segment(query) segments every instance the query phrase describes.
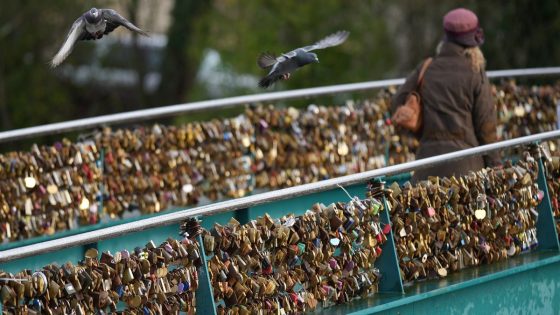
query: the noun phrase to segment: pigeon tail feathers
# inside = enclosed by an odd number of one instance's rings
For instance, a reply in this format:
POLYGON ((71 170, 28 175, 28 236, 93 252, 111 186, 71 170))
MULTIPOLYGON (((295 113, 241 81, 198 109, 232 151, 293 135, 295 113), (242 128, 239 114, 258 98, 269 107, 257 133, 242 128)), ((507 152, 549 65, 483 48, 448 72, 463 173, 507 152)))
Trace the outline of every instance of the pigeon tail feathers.
POLYGON ((280 80, 281 76, 277 75, 268 75, 260 80, 258 84, 258 86, 265 89, 269 87, 277 81, 280 80))
POLYGON ((259 66, 260 67, 264 69, 268 68, 272 66, 276 63, 276 56, 273 54, 269 52, 264 52, 263 54, 262 52, 258 58, 257 63, 259 66))

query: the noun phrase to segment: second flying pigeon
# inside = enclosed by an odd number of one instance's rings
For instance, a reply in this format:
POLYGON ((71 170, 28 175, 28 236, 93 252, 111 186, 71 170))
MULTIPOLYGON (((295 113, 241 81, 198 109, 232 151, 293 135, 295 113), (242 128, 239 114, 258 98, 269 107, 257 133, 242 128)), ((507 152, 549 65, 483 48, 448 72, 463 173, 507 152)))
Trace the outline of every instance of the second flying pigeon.
POLYGON ((269 53, 262 53, 258 58, 257 63, 261 68, 266 69, 270 68, 269 73, 259 81, 259 86, 263 88, 267 88, 277 81, 289 77, 290 73, 310 63, 318 63, 319 59, 315 53, 309 52, 314 50, 326 48, 342 44, 347 38, 350 33, 347 31, 339 31, 326 37, 312 45, 299 48, 283 54, 281 56, 277 57, 269 53))

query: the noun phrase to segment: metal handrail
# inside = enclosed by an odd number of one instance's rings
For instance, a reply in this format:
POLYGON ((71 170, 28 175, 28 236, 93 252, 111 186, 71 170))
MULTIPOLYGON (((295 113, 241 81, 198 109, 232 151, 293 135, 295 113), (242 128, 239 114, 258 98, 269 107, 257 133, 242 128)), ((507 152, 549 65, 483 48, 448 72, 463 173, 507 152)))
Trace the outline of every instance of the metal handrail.
POLYGON ((365 182, 373 178, 401 173, 421 169, 452 160, 457 160, 515 146, 553 139, 560 138, 560 130, 556 130, 481 146, 404 163, 364 172, 278 190, 263 193, 184 210, 101 229, 85 233, 11 249, 0 252, 0 263, 12 260, 50 252, 70 247, 96 242, 115 237, 152 228, 174 224, 192 216, 204 216, 246 208, 261 204, 277 201, 337 188, 339 186, 346 186, 365 182))
MULTIPOLYGON (((379 88, 384 88, 404 83, 405 78, 327 86, 294 90, 249 95, 187 103, 162 107, 99 116, 43 125, 0 132, 0 143, 28 138, 35 136, 41 136, 91 128, 106 125, 135 122, 170 116, 203 110, 225 108, 252 103, 301 98, 330 94, 358 91, 379 88)), ((549 67, 545 68, 536 68, 490 71, 486 72, 489 78, 549 75, 560 74, 560 67, 549 67)))

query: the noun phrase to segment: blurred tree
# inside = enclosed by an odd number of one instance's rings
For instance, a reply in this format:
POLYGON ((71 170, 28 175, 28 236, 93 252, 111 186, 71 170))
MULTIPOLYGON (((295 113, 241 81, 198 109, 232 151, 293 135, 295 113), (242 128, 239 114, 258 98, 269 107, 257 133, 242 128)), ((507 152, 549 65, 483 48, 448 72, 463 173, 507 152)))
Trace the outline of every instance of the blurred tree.
POLYGON ((488 69, 522 68, 533 67, 556 66, 560 64, 560 44, 553 38, 560 33, 560 1, 554 0, 531 1, 527 0, 517 0, 515 1, 499 1, 499 5, 485 1, 472 1, 474 9, 480 14, 481 23, 484 28, 486 39, 483 48, 488 60, 488 69))
POLYGON ((436 0, 418 1, 398 0, 392 2, 389 6, 388 12, 385 17, 389 26, 390 36, 397 47, 397 57, 393 65, 394 77, 405 75, 421 62, 424 58, 434 55, 437 44, 442 38, 443 34, 442 29, 442 16, 451 8, 453 8, 452 1, 448 0, 444 0, 440 1, 436 0))
POLYGON ((69 100, 69 89, 54 78, 54 74, 48 65, 48 61, 63 40, 73 20, 66 17, 75 17, 77 12, 81 12, 84 8, 82 4, 69 0, 60 0, 55 3, 42 1, 0 1, 0 112, 2 116, 0 128, 3 130, 46 123, 66 119, 74 111, 69 100))
POLYGON ((203 46, 193 40, 195 37, 193 26, 197 21, 204 19, 206 10, 209 8, 210 1, 206 0, 181 0, 175 2, 172 12, 172 23, 167 35, 167 46, 164 52, 161 74, 162 79, 158 91, 158 99, 159 105, 166 105, 184 101, 194 83, 203 46), (195 51, 189 47, 197 47, 195 51))
MULTIPOLYGON (((138 40, 139 35, 133 32, 130 34, 132 37, 132 45, 134 53, 131 60, 133 65, 132 67, 137 71, 138 75, 138 79, 136 83, 136 90, 139 95, 137 107, 142 108, 146 107, 150 101, 149 102, 149 97, 144 87, 144 83, 147 72, 144 51, 139 47, 138 40)), ((127 7, 129 19, 133 24, 138 25, 137 21, 137 17, 139 9, 139 0, 130 0, 127 7)))

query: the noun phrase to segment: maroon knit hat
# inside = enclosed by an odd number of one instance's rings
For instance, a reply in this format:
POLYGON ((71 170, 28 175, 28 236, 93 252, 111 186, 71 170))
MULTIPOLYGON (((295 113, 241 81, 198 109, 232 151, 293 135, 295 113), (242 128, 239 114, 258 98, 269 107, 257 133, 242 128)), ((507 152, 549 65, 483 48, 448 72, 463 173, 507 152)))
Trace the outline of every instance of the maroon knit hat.
POLYGON ((449 12, 444 16, 443 25, 445 32, 445 40, 453 42, 468 47, 479 46, 483 44, 484 40, 484 36, 482 28, 480 28, 478 18, 472 11, 462 8, 458 8, 449 12))

